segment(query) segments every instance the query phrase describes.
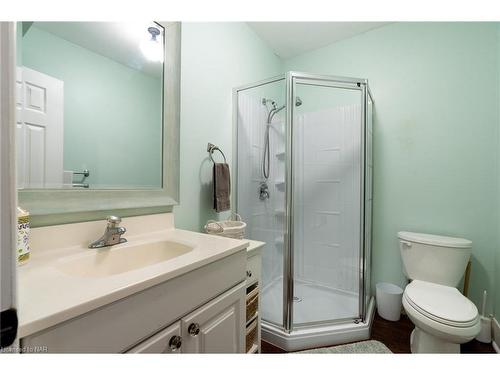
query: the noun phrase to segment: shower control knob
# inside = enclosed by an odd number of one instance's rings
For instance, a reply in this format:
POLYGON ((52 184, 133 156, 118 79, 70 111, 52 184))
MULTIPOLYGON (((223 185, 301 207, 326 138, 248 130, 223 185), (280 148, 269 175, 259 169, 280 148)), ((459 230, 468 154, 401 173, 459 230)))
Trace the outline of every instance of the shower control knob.
POLYGON ((176 351, 180 349, 182 345, 182 339, 180 336, 176 335, 174 335, 169 341, 169 347, 171 351, 176 351))
POLYGON ((247 270, 246 273, 247 277, 250 278, 252 277, 252 272, 249 270, 247 270))
POLYGON ((191 336, 196 337, 200 332, 200 328, 199 324, 195 323, 191 323, 188 328, 188 332, 191 336))
POLYGON ((262 182, 259 187, 259 199, 261 200, 265 200, 270 198, 270 195, 269 188, 266 182, 262 182))

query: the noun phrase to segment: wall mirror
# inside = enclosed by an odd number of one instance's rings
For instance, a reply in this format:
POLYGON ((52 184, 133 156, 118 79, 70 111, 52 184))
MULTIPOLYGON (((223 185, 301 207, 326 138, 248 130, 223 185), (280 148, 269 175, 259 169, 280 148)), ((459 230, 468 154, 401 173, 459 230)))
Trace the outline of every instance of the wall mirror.
POLYGON ((178 155, 180 44, 180 23, 151 22, 18 22, 17 27, 16 50, 17 63, 16 80, 16 169, 20 203, 34 215, 42 215, 124 208, 159 206, 174 204, 178 201, 178 155))

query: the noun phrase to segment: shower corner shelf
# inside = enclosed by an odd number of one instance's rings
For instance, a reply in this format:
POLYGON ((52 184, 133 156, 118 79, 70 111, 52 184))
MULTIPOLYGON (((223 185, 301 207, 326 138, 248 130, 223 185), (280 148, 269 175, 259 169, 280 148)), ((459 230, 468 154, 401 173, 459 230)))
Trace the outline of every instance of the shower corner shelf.
POLYGON ((282 152, 277 152, 276 155, 277 158, 280 159, 284 159, 286 154, 285 153, 284 151, 280 151, 282 152))
POLYGON ((281 246, 284 244, 284 240, 283 237, 276 237, 275 240, 275 244, 281 246))
POLYGON ((285 210, 281 208, 279 209, 275 209, 275 213, 276 215, 280 215, 280 216, 285 214, 285 210))
POLYGON ((285 181, 281 180, 277 180, 276 182, 275 180, 275 185, 279 190, 283 190, 285 186, 285 181))

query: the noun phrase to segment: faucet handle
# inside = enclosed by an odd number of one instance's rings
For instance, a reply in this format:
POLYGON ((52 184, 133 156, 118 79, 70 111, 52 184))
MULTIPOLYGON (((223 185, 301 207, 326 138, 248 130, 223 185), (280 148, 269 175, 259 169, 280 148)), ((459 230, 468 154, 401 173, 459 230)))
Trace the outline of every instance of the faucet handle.
POLYGON ((120 217, 111 215, 107 217, 108 225, 112 226, 113 227, 119 224, 122 220, 120 217))

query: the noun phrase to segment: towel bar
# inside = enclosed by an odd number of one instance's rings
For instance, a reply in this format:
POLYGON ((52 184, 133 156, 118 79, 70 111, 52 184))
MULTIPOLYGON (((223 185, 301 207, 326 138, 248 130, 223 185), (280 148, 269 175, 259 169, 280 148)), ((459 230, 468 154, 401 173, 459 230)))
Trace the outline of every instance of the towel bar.
POLYGON ((207 152, 208 152, 213 163, 215 163, 214 159, 213 158, 213 152, 215 151, 219 151, 222 155, 224 159, 224 163, 227 163, 226 158, 224 154, 220 148, 214 144, 208 143, 207 148, 207 152))

